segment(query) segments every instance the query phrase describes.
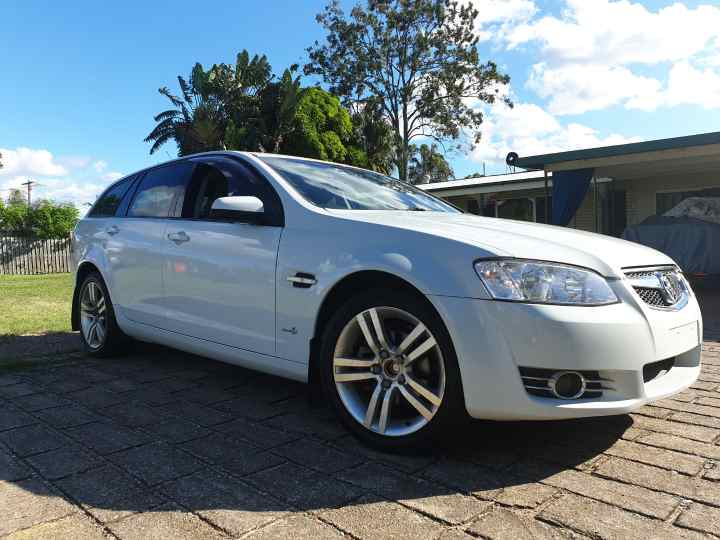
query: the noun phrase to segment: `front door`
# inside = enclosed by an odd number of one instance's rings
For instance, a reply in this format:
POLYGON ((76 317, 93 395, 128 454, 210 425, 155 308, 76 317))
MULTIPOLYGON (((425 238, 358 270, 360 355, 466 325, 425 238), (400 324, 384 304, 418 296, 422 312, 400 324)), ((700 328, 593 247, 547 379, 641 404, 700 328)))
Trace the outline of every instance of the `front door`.
POLYGON ((168 329, 186 335, 247 350, 271 355, 275 353, 275 267, 282 228, 277 222, 273 225, 259 225, 210 219, 210 208, 218 197, 252 195, 262 199, 266 210, 274 201, 269 201, 264 182, 257 174, 234 160, 226 158, 205 158, 196 165, 182 208, 177 207, 178 218, 169 220, 166 232, 163 272, 165 295, 164 301, 168 315, 168 329))

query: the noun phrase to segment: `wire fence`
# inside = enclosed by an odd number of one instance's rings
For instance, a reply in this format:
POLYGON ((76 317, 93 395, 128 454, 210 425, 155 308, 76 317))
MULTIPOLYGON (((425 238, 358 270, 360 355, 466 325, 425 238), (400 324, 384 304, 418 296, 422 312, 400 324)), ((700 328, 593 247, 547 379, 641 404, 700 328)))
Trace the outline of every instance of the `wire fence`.
POLYGON ((0 274, 19 275, 59 273, 70 271, 70 263, 71 245, 70 238, 56 239, 43 239, 30 235, 4 232, 0 231, 0 274))

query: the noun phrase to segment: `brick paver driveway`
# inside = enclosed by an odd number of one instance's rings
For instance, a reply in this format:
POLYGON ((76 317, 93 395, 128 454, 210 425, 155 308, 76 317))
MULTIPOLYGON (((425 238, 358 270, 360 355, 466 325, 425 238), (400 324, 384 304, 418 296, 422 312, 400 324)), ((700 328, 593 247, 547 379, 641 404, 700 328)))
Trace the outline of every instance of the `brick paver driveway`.
POLYGON ((0 534, 16 538, 224 538, 387 538, 706 538, 720 531, 720 342, 705 341, 703 376, 689 391, 626 416, 575 422, 494 424, 476 423, 432 454, 407 457, 377 454, 356 443, 322 407, 310 407, 304 386, 169 350, 149 348, 120 359, 100 362, 69 355, 67 361, 0 374, 0 534))

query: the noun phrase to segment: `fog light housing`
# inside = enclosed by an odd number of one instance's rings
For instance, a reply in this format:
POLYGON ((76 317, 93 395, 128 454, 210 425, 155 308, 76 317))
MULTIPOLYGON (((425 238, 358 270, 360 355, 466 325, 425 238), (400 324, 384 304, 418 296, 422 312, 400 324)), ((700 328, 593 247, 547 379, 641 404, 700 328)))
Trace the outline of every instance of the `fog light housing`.
POLYGON ((586 382, 584 377, 581 373, 573 371, 561 371, 554 374, 548 382, 551 391, 556 398, 569 400, 578 398, 584 394, 586 389, 586 382))

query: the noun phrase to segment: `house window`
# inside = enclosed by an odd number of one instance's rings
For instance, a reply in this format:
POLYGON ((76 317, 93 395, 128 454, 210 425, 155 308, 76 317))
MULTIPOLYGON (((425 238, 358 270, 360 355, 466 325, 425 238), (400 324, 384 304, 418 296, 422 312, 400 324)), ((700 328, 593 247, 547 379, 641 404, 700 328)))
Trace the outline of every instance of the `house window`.
POLYGON ((703 189, 691 191, 683 191, 656 193, 656 211, 657 215, 661 215, 670 210, 686 199, 692 197, 720 197, 720 188, 709 188, 707 189, 703 189))
POLYGON ((496 212, 496 216, 500 218, 526 221, 535 222, 535 199, 531 198, 517 198, 497 201, 496 212))

